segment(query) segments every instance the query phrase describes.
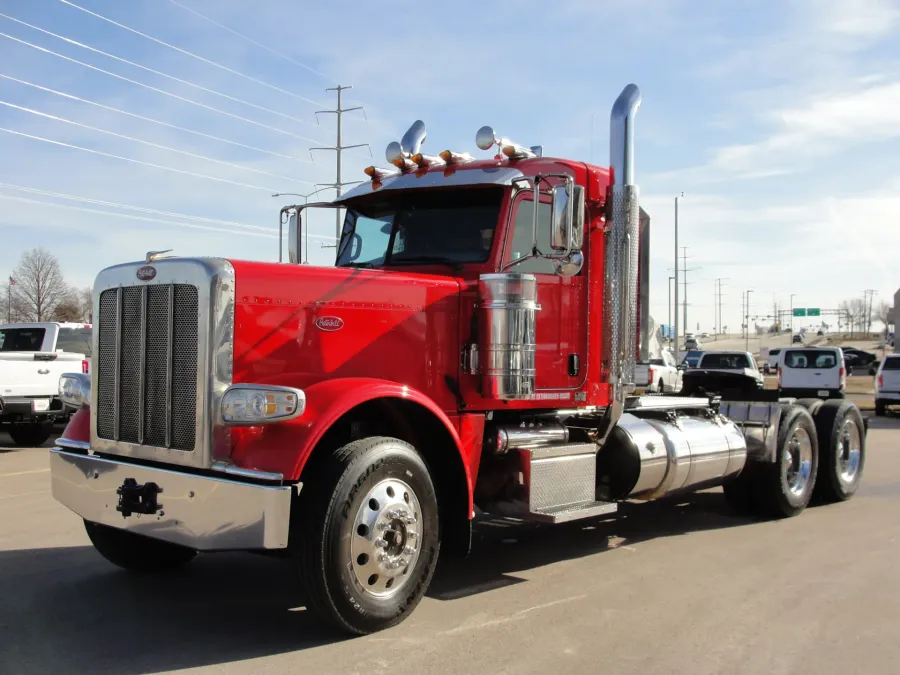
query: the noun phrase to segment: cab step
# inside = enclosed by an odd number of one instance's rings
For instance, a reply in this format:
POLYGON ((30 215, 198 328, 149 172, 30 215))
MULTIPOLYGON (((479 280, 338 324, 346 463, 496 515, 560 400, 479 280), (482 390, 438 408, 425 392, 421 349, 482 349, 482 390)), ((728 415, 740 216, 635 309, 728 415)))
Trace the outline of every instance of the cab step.
POLYGON ((529 521, 542 522, 554 524, 611 514, 617 511, 618 506, 616 502, 591 501, 582 503, 550 507, 542 511, 531 511, 524 519, 529 521))

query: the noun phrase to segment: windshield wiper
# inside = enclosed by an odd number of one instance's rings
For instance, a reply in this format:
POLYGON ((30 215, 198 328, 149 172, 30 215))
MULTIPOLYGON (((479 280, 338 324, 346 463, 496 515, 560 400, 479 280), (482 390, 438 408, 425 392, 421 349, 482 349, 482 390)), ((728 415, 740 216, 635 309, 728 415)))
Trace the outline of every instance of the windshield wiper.
POLYGON ((359 268, 374 269, 375 265, 370 262, 351 262, 347 263, 341 264, 337 267, 354 268, 359 268))
POLYGON ((455 269, 462 269, 462 263, 458 261, 442 256, 423 255, 398 258, 391 257, 386 263, 388 265, 394 265, 428 263, 433 263, 449 265, 455 269))

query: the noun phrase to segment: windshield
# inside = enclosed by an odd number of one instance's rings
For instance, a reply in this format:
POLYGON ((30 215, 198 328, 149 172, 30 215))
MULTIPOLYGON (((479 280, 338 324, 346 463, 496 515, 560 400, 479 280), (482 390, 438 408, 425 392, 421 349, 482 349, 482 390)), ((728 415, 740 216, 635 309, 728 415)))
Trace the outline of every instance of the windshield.
POLYGON ((45 328, 32 327, 30 328, 11 328, 0 330, 0 351, 7 352, 36 351, 40 351, 45 335, 45 328))
POLYGON ((502 187, 423 190, 382 193, 348 206, 336 266, 372 267, 421 263, 478 263, 488 260, 504 194, 502 187))
POLYGON ((743 354, 716 354, 708 353, 702 359, 701 364, 703 368, 720 369, 742 369, 751 367, 747 356, 743 354))

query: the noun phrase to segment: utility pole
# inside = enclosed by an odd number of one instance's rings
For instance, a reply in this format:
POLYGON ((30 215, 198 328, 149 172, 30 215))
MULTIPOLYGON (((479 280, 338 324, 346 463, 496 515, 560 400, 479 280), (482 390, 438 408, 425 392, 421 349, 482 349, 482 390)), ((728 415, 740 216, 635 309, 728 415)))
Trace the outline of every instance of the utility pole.
POLYGON ((672 330, 672 283, 675 277, 671 276, 667 278, 669 279, 668 295, 668 322, 667 335, 671 340, 672 330))
POLYGON ((866 311, 866 331, 867 337, 871 332, 871 328, 873 305, 874 295, 878 292, 873 289, 866 289, 864 292, 868 302, 864 307, 866 311))
MULTIPOLYGON (((337 87, 327 88, 326 91, 337 91, 337 107, 333 110, 316 111, 317 121, 319 114, 336 114, 336 130, 337 138, 335 146, 309 148, 311 157, 313 150, 336 151, 336 179, 334 185, 328 185, 336 190, 336 200, 341 197, 344 186, 360 183, 364 181, 342 182, 342 154, 344 150, 361 147, 370 147, 367 143, 348 145, 342 145, 342 115, 347 112, 359 110, 364 110, 362 106, 347 108, 342 108, 342 92, 353 87, 338 85, 337 87)), ((336 223, 335 237, 338 242, 341 236, 342 222, 341 209, 335 209, 336 223)))
POLYGON ((674 355, 677 363, 679 360, 679 346, 680 342, 679 331, 678 309, 679 303, 679 276, 678 253, 679 248, 678 244, 679 214, 679 201, 684 195, 683 191, 680 195, 675 197, 674 226, 675 256, 675 266, 674 270, 675 274, 674 306, 675 306, 674 325, 674 355))
POLYGON ((714 308, 714 312, 716 315, 716 320, 719 332, 722 332, 722 281, 730 279, 728 278, 718 278, 714 281, 716 282, 718 298, 717 304, 714 308))
MULTIPOLYGON (((700 270, 701 268, 697 267, 689 269, 687 267, 687 251, 688 247, 682 247, 683 268, 682 273, 683 271, 684 282, 683 317, 685 333, 687 333, 689 329, 687 307, 688 307, 687 294, 687 288, 688 284, 687 277, 687 273, 700 270)), ((677 302, 676 304, 676 314, 677 312, 677 302)))

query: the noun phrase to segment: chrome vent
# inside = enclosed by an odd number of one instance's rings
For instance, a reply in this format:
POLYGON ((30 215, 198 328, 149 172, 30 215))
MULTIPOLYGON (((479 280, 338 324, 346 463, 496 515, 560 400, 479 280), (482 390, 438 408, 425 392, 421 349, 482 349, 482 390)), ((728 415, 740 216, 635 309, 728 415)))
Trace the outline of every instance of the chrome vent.
POLYGON ((198 288, 187 284, 133 286, 109 289, 101 293, 99 298, 98 343, 95 366, 97 394, 96 428, 98 437, 109 440, 193 452, 196 443, 198 370, 198 288))

